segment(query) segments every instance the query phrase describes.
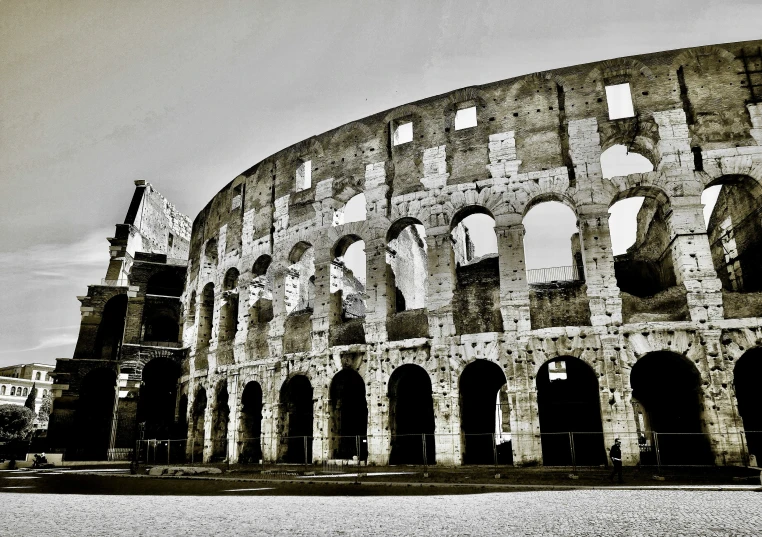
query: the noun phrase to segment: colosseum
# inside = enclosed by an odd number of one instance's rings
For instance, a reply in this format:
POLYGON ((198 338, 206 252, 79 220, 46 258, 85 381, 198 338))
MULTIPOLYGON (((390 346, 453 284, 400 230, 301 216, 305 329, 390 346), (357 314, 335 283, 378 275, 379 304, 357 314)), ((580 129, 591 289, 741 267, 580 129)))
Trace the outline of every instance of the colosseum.
POLYGON ((58 360, 49 442, 71 459, 130 458, 137 439, 147 440, 174 460, 290 463, 429 464, 606 465, 606 447, 621 438, 625 464, 753 465, 762 455, 762 126, 762 40, 661 52, 570 67, 462 89, 384 111, 292 145, 252 166, 223 187, 191 223, 148 183, 139 180, 124 223, 116 226, 106 278, 81 297, 81 329, 73 358, 58 360), (560 203, 573 214, 564 267, 526 267, 525 219, 530 211, 544 203, 560 203), (617 202, 640 197, 634 245, 614 255, 608 213, 617 202), (610 176, 602 165, 606 152, 621 146, 647 163, 648 171, 610 176), (718 192, 711 216, 705 219, 701 195, 710 188, 718 192), (492 240, 493 250, 480 252, 476 245, 492 240))

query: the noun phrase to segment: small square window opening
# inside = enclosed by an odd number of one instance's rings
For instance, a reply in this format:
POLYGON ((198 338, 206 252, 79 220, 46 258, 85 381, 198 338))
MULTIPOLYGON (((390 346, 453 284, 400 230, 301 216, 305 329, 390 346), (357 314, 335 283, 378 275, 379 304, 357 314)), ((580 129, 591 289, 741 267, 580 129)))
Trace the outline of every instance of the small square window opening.
POLYGON ((463 129, 470 128, 477 126, 476 106, 471 107, 465 108, 457 110, 455 117, 455 130, 459 130, 463 129))
POLYGON ((309 189, 311 186, 311 160, 306 160, 308 161, 303 161, 301 165, 297 168, 296 173, 296 190, 299 191, 309 189))
POLYGON ((413 122, 406 122, 404 123, 398 124, 394 130, 393 137, 393 146, 399 145, 413 141, 413 122))
POLYGON ((633 117, 635 114, 631 95, 631 91, 629 83, 606 86, 606 94, 609 113, 609 119, 613 120, 622 118, 633 117))

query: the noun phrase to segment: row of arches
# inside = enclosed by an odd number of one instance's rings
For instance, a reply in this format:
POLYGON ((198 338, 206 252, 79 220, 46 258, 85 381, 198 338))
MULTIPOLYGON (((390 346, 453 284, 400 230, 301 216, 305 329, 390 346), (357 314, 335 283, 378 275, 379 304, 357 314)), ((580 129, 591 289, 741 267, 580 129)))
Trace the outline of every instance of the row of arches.
MULTIPOLYGON (((694 364, 681 355, 669 352, 653 352, 640 359, 631 370, 630 383, 641 461, 645 464, 656 464, 657 447, 662 465, 714 464, 714 458, 704 425, 705 409, 700 375, 694 364)), ((573 458, 580 465, 605 465, 607 459, 601 408, 611 403, 612 393, 601 391, 595 371, 580 359, 569 356, 550 360, 540 368, 536 378, 537 401, 543 461, 547 465, 571 465, 573 458)), ((477 359, 464 368, 458 381, 461 434, 463 464, 510 464, 512 460, 511 405, 504 373, 496 363, 477 359)), ((436 463, 436 415, 443 410, 435 405, 430 376, 426 370, 414 364, 406 364, 395 369, 387 382, 390 464, 436 463)), ((328 390, 329 430, 326 435, 331 459, 368 458, 368 403, 364 380, 355 370, 345 367, 334 376, 328 390)), ((278 397, 278 459, 284 462, 300 463, 313 461, 312 442, 315 431, 315 398, 312 384, 307 376, 296 373, 283 384, 278 397)), ((762 400, 753 383, 762 369, 762 350, 752 350, 740 359, 735 369, 735 388, 749 454, 758 454, 762 448, 762 400)), ((242 463, 262 458, 263 390, 256 381, 250 381, 243 389, 238 440, 242 463)), ((227 383, 223 380, 218 388, 215 422, 212 444, 227 437, 228 402, 227 383)), ((202 434, 207 399, 205 388, 197 391, 193 419, 195 435, 202 434)))
MULTIPOLYGON (((18 386, 20 387, 12 386, 9 387, 5 385, 0 385, 0 395, 21 396, 27 396, 29 393, 29 388, 18 386)), ((43 397, 47 396, 47 389, 43 389, 41 392, 43 397)))

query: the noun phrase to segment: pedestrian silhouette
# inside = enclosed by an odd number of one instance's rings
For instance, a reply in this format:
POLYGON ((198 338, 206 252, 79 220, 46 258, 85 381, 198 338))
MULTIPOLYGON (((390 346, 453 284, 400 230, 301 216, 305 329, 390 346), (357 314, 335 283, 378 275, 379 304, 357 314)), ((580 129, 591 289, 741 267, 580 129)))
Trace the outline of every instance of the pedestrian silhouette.
POLYGON ((610 480, 613 482, 615 474, 618 474, 618 481, 620 484, 623 483, 622 471, 622 463, 621 444, 619 439, 617 437, 614 444, 610 450, 610 457, 614 466, 610 475, 610 480))

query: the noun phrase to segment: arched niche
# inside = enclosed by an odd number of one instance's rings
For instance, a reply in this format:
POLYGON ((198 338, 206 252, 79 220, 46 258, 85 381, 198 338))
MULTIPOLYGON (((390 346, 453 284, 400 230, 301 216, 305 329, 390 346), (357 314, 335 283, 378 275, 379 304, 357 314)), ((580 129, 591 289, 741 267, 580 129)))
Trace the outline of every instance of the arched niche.
POLYGON ((390 464, 436 464, 435 437, 435 418, 433 404, 431 380, 426 370, 416 364, 405 364, 395 369, 390 378, 388 386, 389 408, 389 418, 391 438, 390 464))
POLYGON ((262 459, 261 433, 262 423, 263 395, 261 385, 255 381, 250 381, 245 386, 241 398, 241 407, 238 443, 240 447, 238 463, 256 463, 262 459))
POLYGON ((365 384, 361 376, 354 370, 346 368, 338 372, 331 381, 329 393, 329 399, 331 422, 331 450, 332 458, 336 459, 351 460, 355 457, 359 460, 367 460, 367 433, 368 411, 365 390, 365 384))
POLYGON ((312 461, 313 418, 313 389, 309 379, 303 375, 294 375, 283 384, 280 393, 279 461, 290 463, 308 463, 312 461))

